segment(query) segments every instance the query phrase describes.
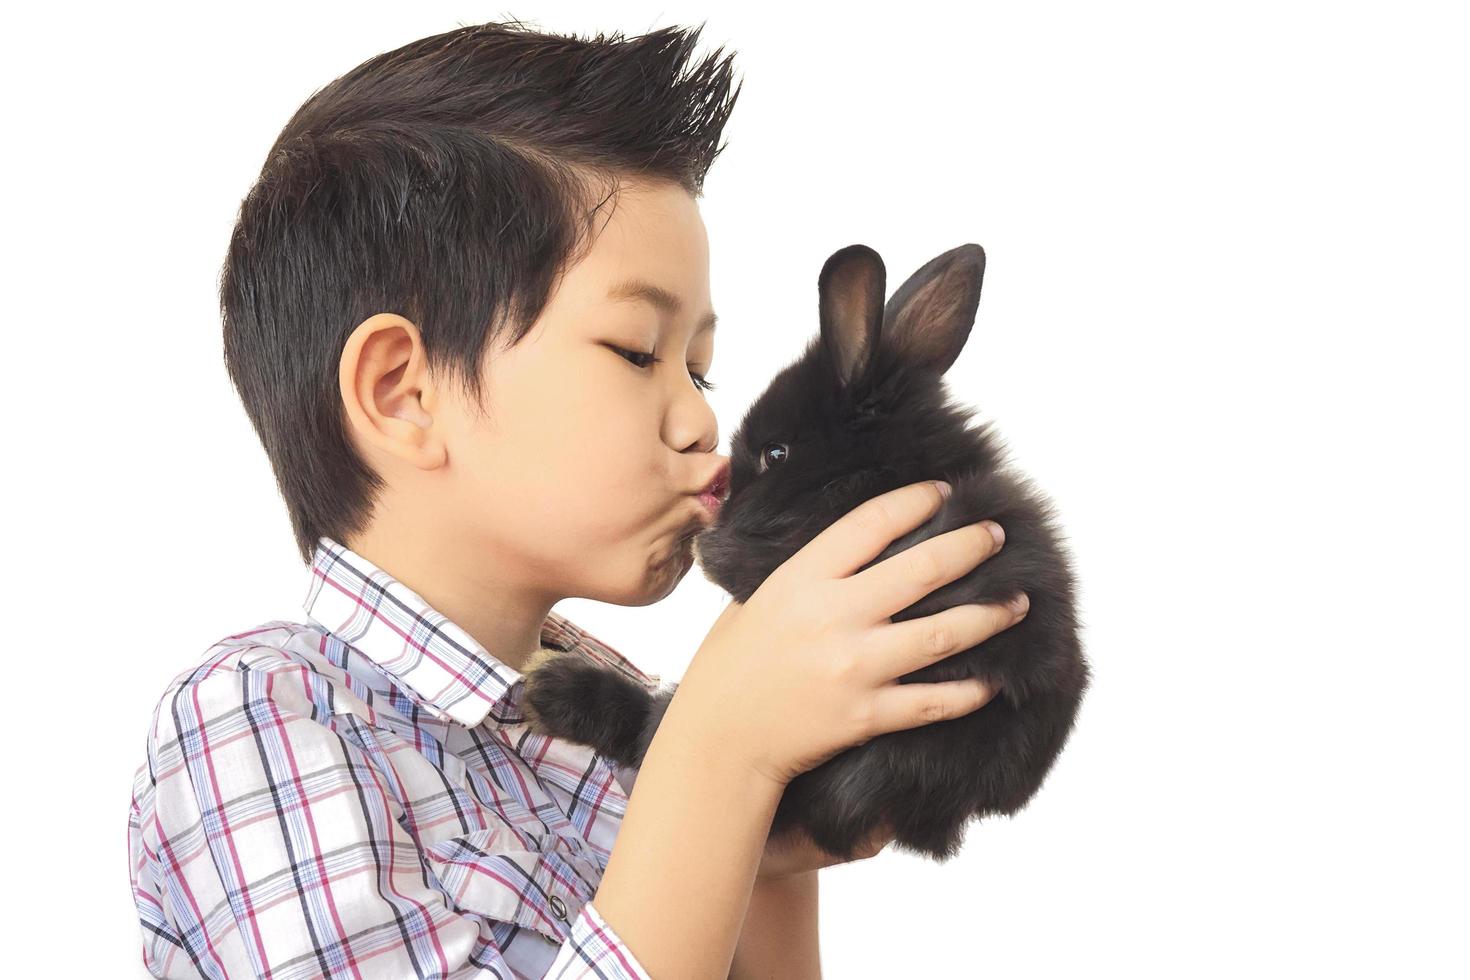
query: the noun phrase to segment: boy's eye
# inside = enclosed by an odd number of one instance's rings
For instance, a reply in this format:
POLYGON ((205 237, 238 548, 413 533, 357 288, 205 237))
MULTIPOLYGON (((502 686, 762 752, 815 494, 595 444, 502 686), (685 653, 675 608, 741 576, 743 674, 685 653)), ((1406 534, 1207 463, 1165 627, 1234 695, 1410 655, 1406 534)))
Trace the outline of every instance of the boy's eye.
MULTIPOLYGON (((662 362, 653 353, 633 351, 609 344, 608 346, 631 363, 640 368, 662 362)), ((702 376, 691 372, 691 376, 694 380, 697 387, 707 391, 715 389, 714 383, 708 381, 702 376)))
POLYGON ((651 353, 638 352, 614 346, 611 348, 631 362, 640 367, 646 367, 650 363, 656 362, 657 358, 651 353))

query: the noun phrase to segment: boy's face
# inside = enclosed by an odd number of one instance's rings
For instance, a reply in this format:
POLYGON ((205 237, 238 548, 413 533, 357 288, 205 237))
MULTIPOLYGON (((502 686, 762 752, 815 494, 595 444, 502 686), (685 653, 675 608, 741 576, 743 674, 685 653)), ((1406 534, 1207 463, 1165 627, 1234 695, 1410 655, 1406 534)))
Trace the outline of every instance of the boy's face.
POLYGON ((358 328, 343 355, 343 382, 360 396, 346 399, 354 442, 389 484, 368 536, 381 557, 409 547, 408 567, 421 566, 431 557, 437 572, 492 595, 503 589, 552 601, 564 596, 583 596, 623 605, 649 604, 667 596, 693 565, 690 533, 700 527, 704 507, 695 496, 721 465, 716 417, 690 374, 708 375, 714 351, 714 331, 700 329, 711 313, 707 234, 695 200, 676 186, 624 185, 610 219, 598 213, 599 236, 585 258, 568 270, 539 320, 516 346, 487 354, 484 416, 479 418, 461 391, 427 374, 413 326, 389 313, 374 318, 382 328, 360 338, 373 319, 358 328), (671 292, 681 303, 675 315, 641 299, 613 299, 609 293, 627 280, 642 280, 671 292))

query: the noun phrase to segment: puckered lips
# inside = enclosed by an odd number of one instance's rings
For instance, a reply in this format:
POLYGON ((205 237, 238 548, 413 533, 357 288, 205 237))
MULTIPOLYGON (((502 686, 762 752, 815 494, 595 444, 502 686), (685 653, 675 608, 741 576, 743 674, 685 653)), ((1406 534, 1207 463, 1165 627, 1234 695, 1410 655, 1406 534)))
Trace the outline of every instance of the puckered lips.
POLYGON ((718 469, 702 489, 695 494, 703 506, 708 519, 706 526, 714 523, 718 516, 721 507, 728 494, 730 468, 727 460, 718 469))

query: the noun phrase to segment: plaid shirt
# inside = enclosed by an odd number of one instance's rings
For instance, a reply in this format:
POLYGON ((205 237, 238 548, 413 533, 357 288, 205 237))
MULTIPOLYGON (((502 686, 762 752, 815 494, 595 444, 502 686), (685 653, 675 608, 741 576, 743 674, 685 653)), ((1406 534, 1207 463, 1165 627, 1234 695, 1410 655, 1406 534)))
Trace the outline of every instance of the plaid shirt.
MULTIPOLYGON (((498 660, 406 586, 346 547, 324 536, 315 551, 305 603, 307 623, 271 621, 210 646, 200 665, 175 677, 158 702, 147 743, 147 760, 135 776, 129 823, 130 871, 148 971, 158 977, 385 978, 647 978, 647 973, 591 904, 628 802, 632 776, 584 747, 528 732, 519 704, 521 674, 498 660)), ((541 646, 569 650, 655 687, 660 681, 555 612, 542 623, 541 646)))

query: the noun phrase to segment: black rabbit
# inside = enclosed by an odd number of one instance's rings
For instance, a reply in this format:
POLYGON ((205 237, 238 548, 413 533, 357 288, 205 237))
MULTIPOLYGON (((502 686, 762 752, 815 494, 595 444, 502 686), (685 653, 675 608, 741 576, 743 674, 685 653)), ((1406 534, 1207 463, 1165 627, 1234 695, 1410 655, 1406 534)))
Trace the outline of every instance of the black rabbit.
MULTIPOLYGON (((772 572, 830 524, 868 498, 923 479, 945 479, 954 493, 928 523, 892 542, 870 566, 928 537, 983 519, 995 519, 1007 536, 999 553, 890 618, 895 622, 926 616, 956 604, 1001 601, 1025 590, 1031 602, 1027 617, 982 643, 899 678, 900 682, 932 682, 978 676, 1000 685, 997 695, 982 708, 960 717, 878 735, 790 781, 771 824, 773 836, 800 825, 827 851, 849 858, 870 832, 889 820, 897 847, 944 862, 957 853, 971 818, 1018 812, 1036 793, 1071 733, 1091 673, 1080 647, 1070 555, 1057 529, 1052 505, 1026 478, 1005 470, 1004 448, 988 424, 969 428, 970 412, 947 402, 943 378, 972 330, 986 261, 980 246, 966 243, 927 262, 884 305, 885 267, 876 251, 856 243, 831 255, 818 278, 820 333, 799 359, 782 370, 748 410, 731 440, 730 492, 715 523, 697 535, 697 556, 705 576, 743 603, 772 572)), ((556 655, 528 664, 523 704, 531 729, 586 744, 623 767, 638 767, 675 689, 651 691, 630 678, 574 656, 556 655)))

